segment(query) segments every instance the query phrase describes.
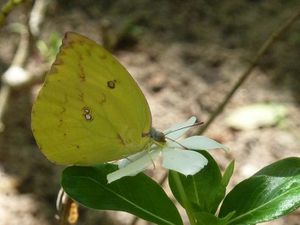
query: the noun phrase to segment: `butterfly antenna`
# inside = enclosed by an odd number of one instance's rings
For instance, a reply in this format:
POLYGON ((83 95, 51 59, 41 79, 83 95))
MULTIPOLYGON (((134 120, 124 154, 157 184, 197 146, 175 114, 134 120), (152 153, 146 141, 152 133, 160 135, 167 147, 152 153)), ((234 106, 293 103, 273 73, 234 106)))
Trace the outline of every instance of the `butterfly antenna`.
MULTIPOLYGON (((200 126, 201 125, 205 123, 203 122, 197 122, 192 125, 190 125, 178 128, 179 129, 168 131, 170 132, 165 133, 165 135, 167 135, 174 132, 184 129, 192 127, 200 126)), ((177 142, 175 140, 172 141, 177 142)))
POLYGON ((183 149, 188 150, 188 148, 187 148, 183 145, 175 140, 168 137, 164 137, 167 139, 177 144, 183 148, 183 149))

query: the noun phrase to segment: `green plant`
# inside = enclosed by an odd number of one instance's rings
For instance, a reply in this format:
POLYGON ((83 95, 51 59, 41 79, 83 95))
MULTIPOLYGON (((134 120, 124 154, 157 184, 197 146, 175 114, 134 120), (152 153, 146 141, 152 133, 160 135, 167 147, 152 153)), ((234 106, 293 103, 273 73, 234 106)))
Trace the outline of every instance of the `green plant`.
MULTIPOLYGON (((197 225, 250 225, 272 220, 292 212, 300 206, 300 158, 287 158, 276 162, 262 169, 252 176, 238 184, 225 196, 225 191, 234 169, 234 162, 230 163, 223 175, 214 159, 206 151, 200 151, 208 160, 208 165, 195 175, 185 176, 173 171, 169 171, 168 179, 171 190, 176 199, 185 209, 189 218, 190 224, 197 225)), ((67 168, 63 171, 61 183, 65 191, 72 199, 89 208, 104 210, 112 210, 125 211, 151 222, 162 225, 178 225, 183 224, 181 217, 174 204, 164 191, 161 186, 143 173, 133 177, 125 177, 107 185, 106 175, 117 169, 117 166, 112 164, 103 164, 96 167, 86 167, 72 166, 67 168)))
POLYGON ((47 41, 39 40, 38 40, 36 44, 38 49, 40 52, 40 53, 46 62, 49 62, 49 64, 53 63, 54 60, 61 44, 61 39, 58 34, 59 33, 51 33, 51 34, 47 41))

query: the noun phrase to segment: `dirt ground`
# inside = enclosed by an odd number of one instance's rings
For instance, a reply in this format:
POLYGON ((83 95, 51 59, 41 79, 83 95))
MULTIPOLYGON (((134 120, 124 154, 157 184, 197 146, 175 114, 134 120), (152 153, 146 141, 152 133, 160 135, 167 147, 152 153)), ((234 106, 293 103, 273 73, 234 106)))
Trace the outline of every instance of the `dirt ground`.
MULTIPOLYGON (((295 0, 285 5, 277 0, 275 6, 251 1, 222 4, 218 10, 220 17, 213 17, 214 13, 208 10, 214 9, 215 5, 208 3, 191 3, 185 5, 179 1, 152 4, 148 1, 132 1, 131 5, 123 1, 97 4, 93 1, 79 2, 73 5, 68 1, 51 4, 42 28, 42 38, 47 39, 51 33, 56 32, 61 36, 67 31, 75 31, 101 43, 101 28, 105 19, 111 22, 109 33, 114 53, 137 81, 144 93, 150 106, 153 118, 153 126, 162 130, 177 122, 183 121, 193 115, 204 122, 222 100, 247 66, 249 61, 262 42, 279 23, 291 13, 297 4, 295 0), (259 17, 260 13, 264 8, 269 14, 259 17), (243 18, 239 26, 233 22, 239 18, 243 18), (237 12, 236 18, 232 18, 227 14, 237 12), (248 5, 250 8, 248 14, 242 15, 248 5), (202 16, 195 16, 198 9, 202 16), (268 28, 264 30, 263 21, 268 28), (225 42, 221 40, 228 37, 225 42), (247 34, 242 33, 247 30, 247 34)), ((231 149, 228 154, 218 150, 211 152, 223 170, 233 158, 237 164, 229 189, 261 168, 277 160, 291 156, 300 156, 300 84, 300 66, 294 61, 300 49, 300 40, 292 42, 288 34, 263 61, 229 103, 226 109, 204 135, 227 145, 231 149), (263 102, 279 103, 285 106, 288 113, 280 125, 240 131, 231 129, 225 122, 227 117, 238 107, 263 102), (290 66, 286 66, 288 62, 292 62, 290 66)), ((30 111, 38 84, 12 91, 4 117, 5 129, 0 135, 0 225, 26 225, 55 224, 55 201, 59 186, 61 168, 48 162, 38 149, 33 138, 30 127, 30 111)), ((88 211, 80 208, 80 224, 129 224, 132 217, 124 213, 88 211)), ((2 73, 10 64, 18 38, 7 25, 2 29, 0 37, 0 68, 2 73)), ((290 215, 263 225, 300 225, 300 210, 290 215)), ((29 60, 28 70, 36 76, 41 76, 39 66, 41 62, 40 57, 36 52, 29 60)), ((18 21, 17 16, 23 11, 19 9, 8 18, 7 24, 18 21)), ((300 23, 295 23, 295 30, 299 31, 300 23)), ((292 28, 290 33, 296 32, 292 28)))

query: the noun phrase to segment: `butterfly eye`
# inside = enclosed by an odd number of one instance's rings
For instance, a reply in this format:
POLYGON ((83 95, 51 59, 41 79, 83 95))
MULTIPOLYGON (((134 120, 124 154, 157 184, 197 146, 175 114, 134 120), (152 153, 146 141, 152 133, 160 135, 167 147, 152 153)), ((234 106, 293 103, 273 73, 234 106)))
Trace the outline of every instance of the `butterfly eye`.
POLYGON ((150 133, 150 137, 154 139, 155 141, 163 143, 164 142, 166 142, 165 135, 163 132, 158 131, 153 128, 151 128, 150 133))

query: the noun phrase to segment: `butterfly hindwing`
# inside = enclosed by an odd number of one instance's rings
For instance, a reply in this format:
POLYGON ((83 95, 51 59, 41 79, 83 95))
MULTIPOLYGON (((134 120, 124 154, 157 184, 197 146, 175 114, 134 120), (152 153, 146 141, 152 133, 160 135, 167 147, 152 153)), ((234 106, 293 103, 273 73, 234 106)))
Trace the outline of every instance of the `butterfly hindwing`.
POLYGON ((143 94, 133 79, 123 66, 108 52, 93 41, 76 33, 67 33, 59 53, 34 104, 32 112, 32 124, 33 132, 39 146, 48 159, 59 164, 91 165, 121 158, 141 150, 150 140, 149 136, 142 135, 149 132, 151 125, 151 115, 148 104, 143 94))

